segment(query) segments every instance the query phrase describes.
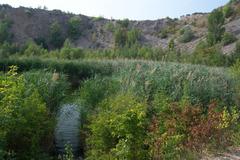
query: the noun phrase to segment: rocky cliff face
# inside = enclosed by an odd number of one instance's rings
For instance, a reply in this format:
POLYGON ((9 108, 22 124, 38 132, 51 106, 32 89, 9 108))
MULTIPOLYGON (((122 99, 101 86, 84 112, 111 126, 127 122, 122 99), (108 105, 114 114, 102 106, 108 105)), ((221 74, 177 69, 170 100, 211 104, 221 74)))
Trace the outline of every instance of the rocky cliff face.
MULTIPOLYGON (((16 8, 6 5, 0 5, 0 19, 6 17, 12 21, 11 31, 14 35, 13 41, 18 44, 23 44, 30 39, 35 39, 49 36, 49 29, 51 24, 56 21, 61 25, 62 31, 64 36, 67 37, 67 22, 71 17, 76 16, 81 19, 81 34, 74 42, 75 46, 83 48, 111 48, 114 44, 114 39, 113 32, 109 26, 116 26, 117 20, 112 20, 101 18, 95 18, 82 15, 76 15, 69 13, 65 13, 58 10, 48 11, 49 10, 26 8, 22 7, 16 8)), ((196 14, 183 16, 179 19, 171 19, 169 18, 156 20, 138 21, 129 21, 129 27, 139 29, 141 32, 141 38, 140 43, 143 45, 148 45, 154 47, 161 47, 166 48, 170 40, 174 39, 177 47, 183 51, 191 52, 202 38, 203 39, 207 32, 207 18, 208 14, 204 13, 194 13, 196 14), (180 43, 178 39, 179 37, 179 30, 187 26, 189 27, 194 31, 195 38, 191 41, 187 43, 180 43), (162 38, 161 33, 164 30, 168 30, 167 37, 162 38)), ((240 17, 234 17, 234 19, 228 20, 226 24, 226 30, 233 33, 238 37, 240 37, 240 17)), ((231 51, 235 44, 232 44, 223 48, 225 52, 231 51)))

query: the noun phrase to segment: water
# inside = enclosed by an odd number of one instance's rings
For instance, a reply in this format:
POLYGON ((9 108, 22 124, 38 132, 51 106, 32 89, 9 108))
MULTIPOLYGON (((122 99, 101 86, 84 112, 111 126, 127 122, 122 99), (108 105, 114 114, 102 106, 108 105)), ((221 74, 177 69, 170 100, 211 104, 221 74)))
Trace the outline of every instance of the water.
POLYGON ((59 112, 57 120, 57 125, 55 130, 55 134, 56 148, 59 154, 63 154, 64 152, 65 144, 70 144, 72 148, 74 154, 76 155, 79 149, 79 139, 80 119, 80 111, 78 106, 73 104, 66 104, 62 106, 59 112))

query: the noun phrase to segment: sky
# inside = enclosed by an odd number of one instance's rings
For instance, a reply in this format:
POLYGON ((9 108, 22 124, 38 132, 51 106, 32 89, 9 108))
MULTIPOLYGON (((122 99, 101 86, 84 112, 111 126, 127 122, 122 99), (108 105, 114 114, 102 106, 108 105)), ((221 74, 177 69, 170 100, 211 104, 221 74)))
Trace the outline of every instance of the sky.
POLYGON ((22 6, 27 7, 31 7, 36 8, 40 6, 46 6, 50 10, 55 9, 59 9, 66 12, 70 12, 78 14, 83 14, 89 16, 96 16, 94 17, 102 16, 106 18, 122 19, 127 18, 133 20, 151 20, 163 18, 168 17, 174 18, 178 18, 182 15, 190 14, 196 12, 209 12, 218 7, 225 4, 230 0, 0 0, 0 4, 8 4, 14 7, 22 6))

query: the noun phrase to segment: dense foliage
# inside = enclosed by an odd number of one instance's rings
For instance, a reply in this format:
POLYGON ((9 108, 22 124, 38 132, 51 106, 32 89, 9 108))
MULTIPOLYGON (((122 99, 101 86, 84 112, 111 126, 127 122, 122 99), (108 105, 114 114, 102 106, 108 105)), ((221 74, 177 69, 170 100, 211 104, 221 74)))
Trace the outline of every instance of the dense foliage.
POLYGON ((127 94, 125 95, 119 95, 113 98, 108 101, 102 103, 100 110, 96 116, 92 117, 92 124, 90 125, 90 129, 93 135, 87 140, 88 144, 89 151, 87 153, 87 159, 93 160, 94 159, 102 159, 100 160, 109 159, 115 159, 113 158, 122 159, 146 159, 147 155, 147 151, 144 146, 144 137, 146 137, 145 124, 146 126, 146 105, 138 102, 132 95, 127 94))
POLYGON ((183 28, 180 33, 182 35, 179 37, 179 41, 183 43, 185 43, 189 42, 194 38, 194 34, 191 28, 189 27, 185 27, 187 28, 183 28))
POLYGON ((52 23, 50 27, 50 38, 49 36, 50 40, 49 41, 52 46, 56 48, 61 48, 63 44, 64 41, 63 32, 59 23, 57 21, 53 23, 52 23))
POLYGON ((207 37, 209 45, 214 45, 221 41, 222 37, 223 33, 224 35, 225 28, 223 27, 225 19, 224 20, 224 16, 221 10, 217 9, 215 10, 209 15, 208 20, 208 35, 207 37))
POLYGON ((5 18, 1 20, 0 23, 0 44, 2 44, 4 42, 10 42, 12 38, 13 35, 10 33, 11 21, 9 19, 5 18))
POLYGON ((44 146, 51 142, 45 141, 50 138, 54 120, 50 116, 47 108, 45 103, 41 97, 38 91, 33 87, 28 86, 24 81, 24 77, 16 73, 16 67, 11 67, 11 70, 5 75, 1 75, 0 80, 0 117, 1 121, 0 134, 1 138, 0 155, 1 159, 5 158, 7 159, 16 154, 17 159, 29 159, 34 157, 38 158, 44 146), (11 150, 12 155, 6 154, 11 150))
POLYGON ((81 25, 81 19, 78 17, 73 17, 69 19, 68 24, 68 34, 71 39, 78 39, 81 34, 81 29, 80 31, 81 25))

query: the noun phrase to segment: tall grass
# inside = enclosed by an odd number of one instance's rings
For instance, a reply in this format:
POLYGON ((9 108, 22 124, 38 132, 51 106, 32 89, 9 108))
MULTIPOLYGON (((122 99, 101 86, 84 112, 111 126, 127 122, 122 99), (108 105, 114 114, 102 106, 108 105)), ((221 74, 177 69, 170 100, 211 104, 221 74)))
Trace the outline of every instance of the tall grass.
POLYGON ((152 100, 154 94, 158 92, 163 92, 173 99, 177 101, 186 96, 190 101, 192 103, 208 104, 210 101, 214 100, 218 101, 222 103, 222 105, 229 106, 234 103, 235 90, 234 92, 234 82, 228 73, 227 69, 223 68, 214 68, 198 65, 194 65, 174 63, 156 63, 150 62, 146 63, 137 63, 130 65, 123 69, 117 74, 119 77, 124 90, 133 90, 137 94, 142 97, 152 100))
POLYGON ((26 85, 27 83, 28 88, 33 88, 37 89, 39 93, 43 99, 47 106, 51 112, 52 113, 56 113, 63 99, 67 96, 69 88, 69 83, 66 78, 66 76, 62 74, 49 72, 43 71, 35 71, 31 70, 33 71, 24 72, 24 77, 26 85))
POLYGON ((80 80, 95 76, 95 75, 108 76, 116 75, 121 83, 123 89, 132 89, 134 92, 151 100, 152 97, 156 92, 163 91, 175 100, 178 100, 185 95, 190 99, 192 103, 201 103, 206 104, 213 100, 221 101, 223 105, 232 105, 234 102, 234 87, 232 78, 228 75, 228 71, 224 68, 210 67, 199 65, 195 65, 175 63, 134 60, 82 60, 74 61, 50 59, 40 59, 33 58, 29 59, 5 59, 0 60, 0 70, 6 70, 11 65, 17 65, 20 71, 35 69, 44 69, 55 70, 66 74, 71 77, 80 80))

